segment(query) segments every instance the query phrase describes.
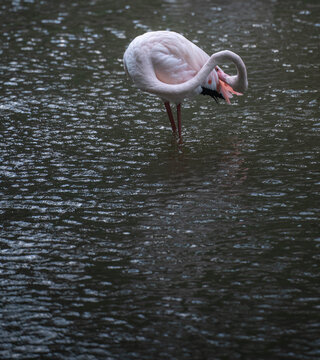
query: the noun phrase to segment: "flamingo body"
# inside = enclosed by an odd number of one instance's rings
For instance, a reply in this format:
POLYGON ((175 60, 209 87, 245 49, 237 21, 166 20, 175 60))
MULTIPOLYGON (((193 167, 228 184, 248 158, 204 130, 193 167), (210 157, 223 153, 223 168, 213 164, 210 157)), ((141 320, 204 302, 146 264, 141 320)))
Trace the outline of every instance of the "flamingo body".
POLYGON ((178 124, 179 134, 181 138, 181 120, 180 105, 185 98, 189 98, 199 94, 210 95, 215 98, 223 98, 230 104, 229 98, 234 94, 241 95, 231 87, 235 85, 237 91, 245 91, 247 84, 246 69, 240 57, 234 53, 227 51, 220 52, 210 56, 197 46, 180 34, 169 31, 149 32, 135 38, 129 45, 124 54, 124 65, 127 73, 137 87, 142 90, 159 96, 165 103, 173 132, 175 128, 170 106, 170 102, 176 103, 178 111, 178 124), (216 64, 222 60, 231 60, 236 64, 238 71, 237 76, 230 76, 224 73, 216 64))

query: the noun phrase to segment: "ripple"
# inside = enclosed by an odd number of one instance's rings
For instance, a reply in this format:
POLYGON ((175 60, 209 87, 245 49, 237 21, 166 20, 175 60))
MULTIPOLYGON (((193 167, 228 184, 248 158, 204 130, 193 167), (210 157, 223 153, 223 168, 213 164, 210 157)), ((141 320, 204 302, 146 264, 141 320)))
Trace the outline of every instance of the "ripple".
POLYGON ((319 147, 318 85, 314 73, 318 69, 315 7, 308 4, 274 3, 267 5, 250 1, 246 5, 233 1, 215 8, 200 0, 195 10, 191 1, 179 3, 169 1, 159 7, 137 3, 124 6, 96 1, 50 4, 46 2, 15 1, 1 5, 0 11, 3 16, 0 113, 0 260, 2 332, 0 336, 0 358, 129 358, 211 358, 213 353, 222 358, 253 357, 262 352, 268 358, 287 357, 316 359, 318 354, 318 311, 317 272, 319 241, 318 219, 319 147), (205 98, 185 102, 183 109, 183 145, 173 136, 162 104, 156 97, 137 91, 126 77, 122 64, 123 51, 131 39, 145 30, 175 29, 194 40, 208 52, 229 48, 240 53, 248 67, 250 89, 231 106, 217 105, 205 98))

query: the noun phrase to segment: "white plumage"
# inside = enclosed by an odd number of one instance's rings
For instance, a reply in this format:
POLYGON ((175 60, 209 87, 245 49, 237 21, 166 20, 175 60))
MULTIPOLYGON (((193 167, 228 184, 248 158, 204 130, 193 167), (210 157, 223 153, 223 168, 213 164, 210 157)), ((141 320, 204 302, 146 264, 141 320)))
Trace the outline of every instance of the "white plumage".
POLYGON ((139 89, 158 95, 165 104, 174 133, 176 129, 169 102, 174 102, 177 106, 179 136, 181 139, 181 104, 185 98, 194 96, 198 94, 208 94, 215 98, 222 97, 228 102, 233 93, 239 95, 238 91, 244 92, 247 87, 247 75, 245 66, 241 58, 236 54, 227 50, 218 52, 210 56, 197 46, 178 33, 166 31, 149 32, 135 38, 129 45, 124 54, 124 63, 127 73, 139 89), (228 76, 216 64, 230 60, 235 64, 238 72, 236 76, 228 76))

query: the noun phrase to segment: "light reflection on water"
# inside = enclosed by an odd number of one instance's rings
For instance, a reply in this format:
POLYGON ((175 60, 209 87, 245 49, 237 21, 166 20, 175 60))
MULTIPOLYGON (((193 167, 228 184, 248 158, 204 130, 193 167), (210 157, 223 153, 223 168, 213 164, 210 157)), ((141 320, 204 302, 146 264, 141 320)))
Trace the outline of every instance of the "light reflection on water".
POLYGON ((183 1, 120 3, 97 1, 64 3, 6 1, 0 10, 5 20, 1 25, 0 170, 1 175, 0 202, 0 253, 1 305, 0 358, 20 358, 185 359, 218 358, 286 358, 315 359, 319 357, 319 293, 318 288, 319 234, 319 113, 317 76, 319 69, 317 54, 319 39, 316 13, 319 7, 315 2, 230 3, 217 6, 202 2, 183 1), (207 51, 231 48, 245 59, 249 75, 249 91, 230 106, 218 105, 203 97, 183 105, 183 146, 173 137, 163 107, 156 98, 136 91, 125 77, 121 59, 125 48, 133 37, 146 31, 166 28, 181 32, 207 51))

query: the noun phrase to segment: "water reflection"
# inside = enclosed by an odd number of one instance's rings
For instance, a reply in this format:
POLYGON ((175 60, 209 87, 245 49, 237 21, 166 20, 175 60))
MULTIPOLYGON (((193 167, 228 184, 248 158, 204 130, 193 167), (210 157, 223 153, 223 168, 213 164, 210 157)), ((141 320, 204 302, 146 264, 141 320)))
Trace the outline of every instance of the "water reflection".
POLYGON ((205 1, 137 2, 81 1, 65 2, 5 1, 0 7, 3 20, 1 24, 0 161, 0 289, 2 329, 0 335, 0 358, 91 358, 96 359, 209 358, 286 358, 317 359, 319 354, 318 288, 319 234, 319 154, 318 57, 318 5, 313 2, 260 2, 212 4, 205 1), (232 106, 218 105, 202 97, 183 105, 184 144, 179 146, 173 136, 162 104, 154 97, 137 92, 126 79, 121 57, 130 40, 145 31, 167 28, 181 32, 208 52, 229 48, 241 54, 248 66, 250 90, 232 106))

